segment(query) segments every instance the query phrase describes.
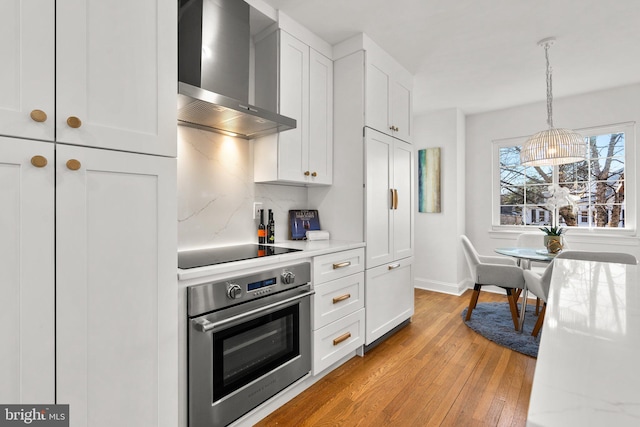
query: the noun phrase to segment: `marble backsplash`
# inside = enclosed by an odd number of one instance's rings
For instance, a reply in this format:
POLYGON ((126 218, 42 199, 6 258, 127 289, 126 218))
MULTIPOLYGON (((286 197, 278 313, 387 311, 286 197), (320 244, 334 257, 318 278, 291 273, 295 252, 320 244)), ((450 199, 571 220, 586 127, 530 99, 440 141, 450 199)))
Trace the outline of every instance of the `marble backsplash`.
POLYGON ((267 209, 273 209, 276 226, 275 236, 276 242, 288 239, 287 216, 290 209, 307 209, 307 189, 303 187, 265 184, 254 184, 253 179, 253 155, 252 142, 183 126, 178 126, 177 188, 178 192, 178 250, 253 242, 257 241, 257 226, 259 221, 252 219, 253 202, 262 202, 266 220, 267 209))

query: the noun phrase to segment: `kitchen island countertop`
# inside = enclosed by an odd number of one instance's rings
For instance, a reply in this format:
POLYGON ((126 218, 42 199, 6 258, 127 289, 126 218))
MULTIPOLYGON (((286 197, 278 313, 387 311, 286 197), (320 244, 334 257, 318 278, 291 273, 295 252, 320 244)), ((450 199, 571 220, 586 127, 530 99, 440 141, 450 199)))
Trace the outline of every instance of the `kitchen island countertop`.
POLYGON ((566 259, 555 259, 547 307, 535 371, 527 420, 528 427, 556 426, 640 426, 640 371, 637 360, 640 349, 640 289, 638 281, 638 266, 566 259))

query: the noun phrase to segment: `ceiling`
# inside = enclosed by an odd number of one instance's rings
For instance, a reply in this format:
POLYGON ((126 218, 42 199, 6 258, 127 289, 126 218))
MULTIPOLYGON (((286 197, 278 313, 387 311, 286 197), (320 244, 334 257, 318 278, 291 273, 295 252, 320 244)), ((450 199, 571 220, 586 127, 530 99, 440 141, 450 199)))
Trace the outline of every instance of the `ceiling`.
POLYGON ((555 98, 626 85, 640 82, 640 1, 635 0, 308 0, 263 0, 280 10, 331 44, 335 44, 363 31, 415 75, 414 90, 414 114, 422 114, 430 111, 457 107, 468 115, 545 100, 546 93, 544 51, 536 42, 547 37, 556 37, 556 42, 549 52, 553 75, 553 94, 555 98))

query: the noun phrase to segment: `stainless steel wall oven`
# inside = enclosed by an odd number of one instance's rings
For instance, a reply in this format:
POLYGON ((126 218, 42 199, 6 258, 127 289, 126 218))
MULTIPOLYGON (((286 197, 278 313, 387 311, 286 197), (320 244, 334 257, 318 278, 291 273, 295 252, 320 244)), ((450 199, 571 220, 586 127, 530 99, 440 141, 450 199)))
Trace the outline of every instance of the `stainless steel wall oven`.
POLYGON ((229 424, 310 372, 311 366, 310 313, 310 297, 314 293, 310 280, 310 263, 301 263, 281 268, 276 268, 249 275, 187 288, 188 336, 188 377, 189 427, 222 426, 229 424))

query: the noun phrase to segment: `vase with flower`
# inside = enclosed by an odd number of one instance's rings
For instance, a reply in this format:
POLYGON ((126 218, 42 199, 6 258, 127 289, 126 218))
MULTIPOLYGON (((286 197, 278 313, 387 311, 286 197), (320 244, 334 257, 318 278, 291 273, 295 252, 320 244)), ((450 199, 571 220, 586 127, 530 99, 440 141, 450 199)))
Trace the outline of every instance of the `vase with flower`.
POLYGON ((544 244, 548 252, 552 254, 556 254, 560 252, 563 248, 563 234, 567 228, 558 226, 552 226, 550 227, 543 227, 539 229, 545 233, 544 240, 544 244))

